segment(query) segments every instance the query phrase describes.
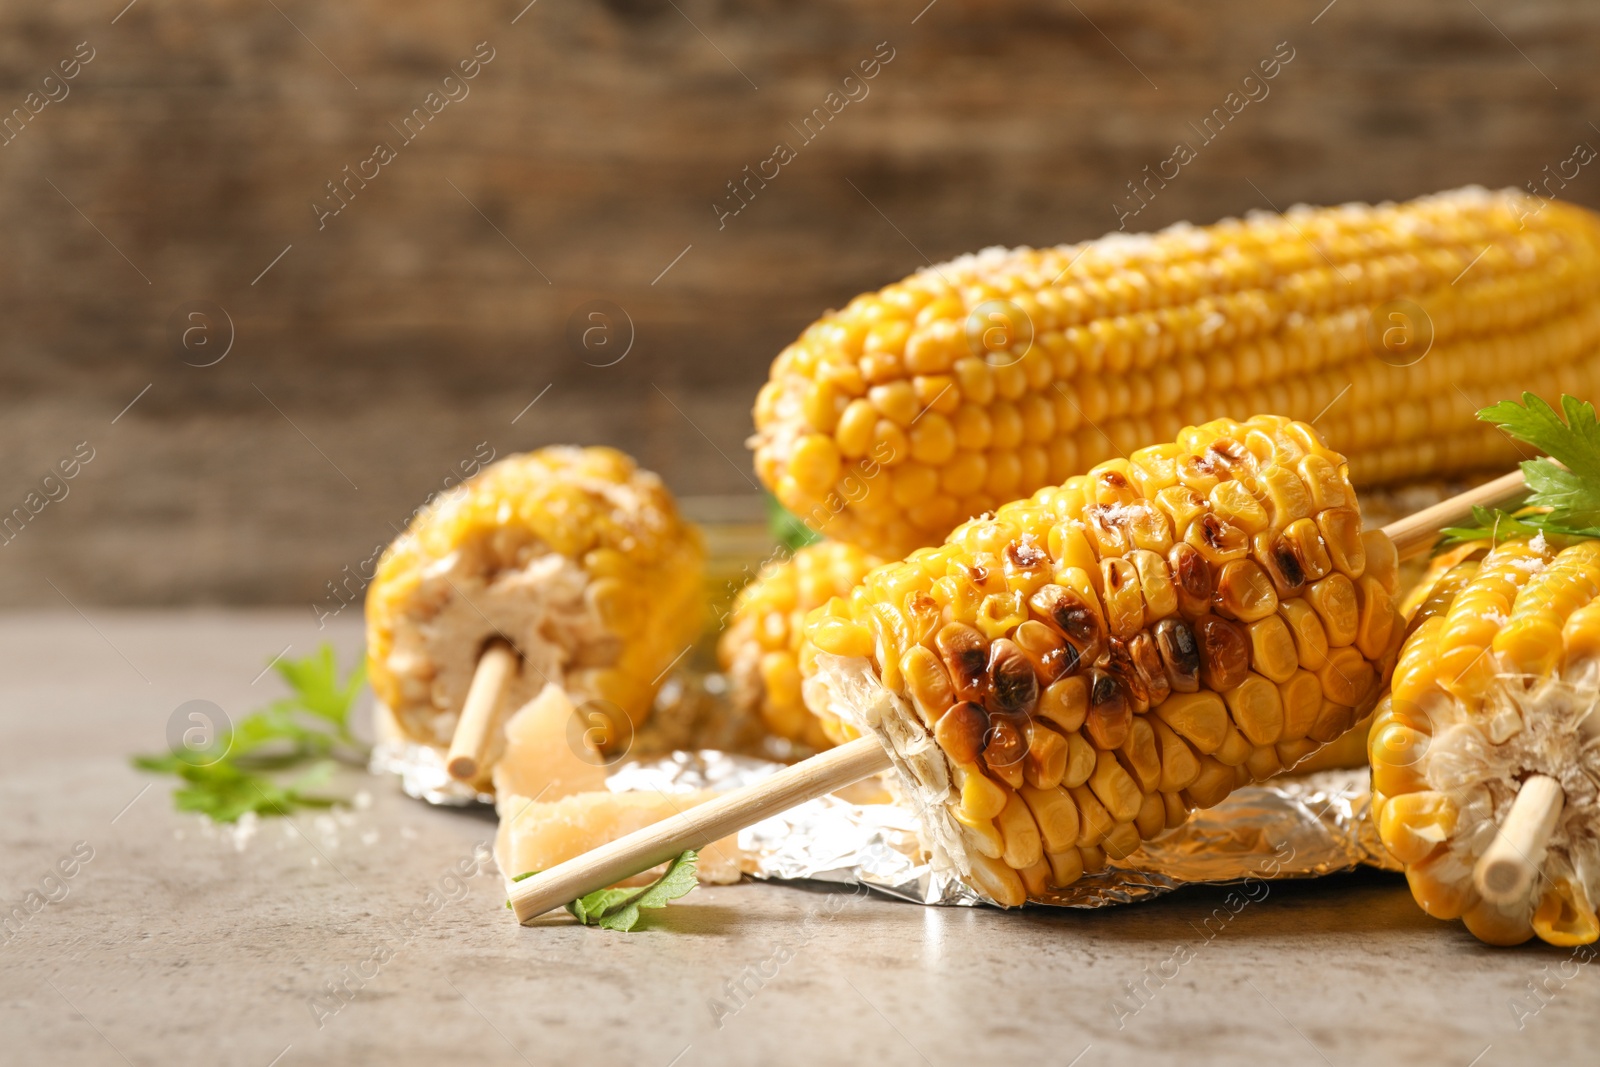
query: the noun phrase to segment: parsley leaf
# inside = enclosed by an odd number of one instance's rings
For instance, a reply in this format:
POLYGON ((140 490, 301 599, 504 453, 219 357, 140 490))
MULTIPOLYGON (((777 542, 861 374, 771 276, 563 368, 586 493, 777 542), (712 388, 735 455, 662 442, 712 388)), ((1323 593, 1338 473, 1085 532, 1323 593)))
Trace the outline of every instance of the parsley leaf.
MULTIPOLYGON (((583 924, 624 932, 632 931, 640 921, 642 908, 662 909, 669 901, 683 897, 698 886, 697 865, 698 856, 696 850, 687 850, 671 862, 662 876, 647 886, 603 889, 570 902, 565 908, 583 924)), ((530 871, 513 877, 514 882, 523 880, 538 872, 530 871)))
POLYGON ((1514 513, 1475 507, 1473 525, 1442 530, 1441 548, 1470 541, 1533 536, 1540 533, 1561 537, 1587 539, 1600 538, 1600 420, 1592 403, 1563 394, 1560 412, 1533 393, 1524 392, 1521 404, 1506 400, 1480 410, 1477 417, 1502 429, 1510 437, 1536 447, 1548 456, 1526 461, 1520 465, 1530 491, 1522 507, 1514 513))
POLYGON ((326 645, 308 657, 276 662, 273 667, 291 689, 290 697, 277 700, 240 720, 230 731, 217 737, 209 750, 134 756, 131 764, 142 771, 177 776, 183 783, 174 793, 174 806, 181 811, 201 812, 217 822, 234 822, 249 811, 261 816, 285 815, 299 808, 327 808, 338 801, 319 792, 330 780, 336 757, 365 763, 366 751, 351 730, 350 715, 364 677, 364 662, 359 660, 341 685, 333 649, 326 645), (309 769, 285 783, 271 774, 310 763, 309 769))
POLYGON ((1478 418, 1497 425, 1511 437, 1532 445, 1557 462, 1539 458, 1520 464, 1531 491, 1528 504, 1549 509, 1549 522, 1568 527, 1600 527, 1600 424, 1593 404, 1570 396, 1562 396, 1562 414, 1533 393, 1523 393, 1523 406, 1507 400, 1479 411, 1478 418))

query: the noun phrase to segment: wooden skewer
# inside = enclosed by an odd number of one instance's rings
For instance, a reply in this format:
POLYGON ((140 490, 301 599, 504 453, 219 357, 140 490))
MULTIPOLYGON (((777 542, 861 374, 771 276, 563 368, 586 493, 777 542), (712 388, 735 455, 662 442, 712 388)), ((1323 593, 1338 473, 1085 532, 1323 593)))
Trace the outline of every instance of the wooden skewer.
POLYGON ((519 658, 513 648, 504 639, 494 639, 485 649, 477 664, 452 740, 447 759, 447 769, 452 778, 465 783, 477 778, 506 685, 516 670, 519 658))
POLYGON ((510 901, 520 923, 525 921, 669 860, 692 848, 699 848, 780 812, 876 774, 890 766, 889 758, 877 740, 865 736, 801 762, 748 787, 717 797, 519 882, 510 889, 510 901))
POLYGON ((1471 519, 1473 507, 1499 507, 1516 501, 1526 494, 1527 488, 1523 474, 1519 469, 1483 485, 1431 506, 1386 526, 1384 530, 1395 544, 1400 560, 1409 559, 1427 552, 1433 545, 1440 530, 1465 523, 1471 519))
POLYGON ((1526 899, 1536 877, 1548 843, 1564 807, 1564 793, 1557 779, 1543 775, 1532 775, 1523 782, 1499 831, 1474 868, 1474 884, 1480 896, 1489 903, 1499 905, 1516 903, 1526 899))
MULTIPOLYGON (((729 793, 623 837, 517 883, 510 889, 510 901, 519 921, 525 923, 543 913, 667 861, 692 848, 698 848, 802 803, 876 774, 890 766, 889 758, 875 739, 866 736, 788 768, 751 786, 729 793)), ((1470 520, 1473 506, 1498 506, 1517 499, 1526 489, 1520 470, 1384 527, 1403 559, 1416 556, 1430 548, 1440 529, 1470 520)))

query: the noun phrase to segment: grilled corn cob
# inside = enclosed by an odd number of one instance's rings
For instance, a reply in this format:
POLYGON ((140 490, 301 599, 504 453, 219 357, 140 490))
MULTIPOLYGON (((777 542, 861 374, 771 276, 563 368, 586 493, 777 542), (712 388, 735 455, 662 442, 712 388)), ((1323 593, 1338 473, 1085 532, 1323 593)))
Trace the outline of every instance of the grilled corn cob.
MULTIPOLYGON (((661 675, 701 630, 703 549, 699 532, 681 518, 661 480, 613 449, 552 447, 495 462, 424 509, 384 553, 368 592, 366 610, 369 675, 374 692, 405 737, 434 746, 448 746, 480 653, 495 636, 507 638, 522 658, 520 671, 509 681, 503 708, 518 709, 550 682, 564 687, 577 703, 602 700, 636 724, 646 716, 661 675)), ((483 789, 505 739, 496 728, 478 785, 483 789)), ((627 731, 617 721, 607 731, 614 741, 627 731)))
POLYGON ((1512 463, 1516 457, 1497 433, 1476 423, 1470 396, 1506 394, 1511 383, 1545 395, 1600 387, 1600 222, 1578 207, 1471 188, 1398 204, 1308 209, 1048 249, 992 249, 925 270, 824 316, 778 356, 754 407, 756 472, 787 508, 828 535, 894 558, 939 540, 957 523, 1207 419, 1239 410, 1267 410, 1318 421, 1330 444, 1349 456, 1353 480, 1364 485, 1512 463))
POLYGON ((1535 936, 1557 945, 1587 944, 1600 936, 1594 905, 1600 897, 1600 766, 1595 739, 1600 733, 1595 713, 1600 687, 1600 541, 1583 540, 1560 547, 1540 536, 1508 540, 1440 574, 1413 616, 1389 694, 1380 703, 1368 744, 1373 773, 1373 814, 1382 842, 1405 867, 1414 896, 1427 913, 1443 919, 1461 918, 1477 937, 1492 944, 1516 944, 1535 936), (1546 845, 1526 856, 1541 875, 1523 892, 1494 902, 1481 897, 1473 875, 1522 793, 1538 780, 1557 782, 1566 800, 1546 845))
POLYGON ((732 680, 734 699, 741 707, 758 712, 770 733, 812 748, 827 748, 832 742, 822 729, 822 722, 809 714, 804 706, 797 658, 806 614, 835 596, 844 596, 881 560, 852 545, 835 542, 823 542, 799 548, 789 559, 767 563, 738 596, 729 625, 719 642, 719 659, 732 680))
POLYGON ((1394 546, 1380 531, 1362 532, 1343 457, 1327 449, 1311 426, 1260 415, 1244 423, 1224 419, 1179 432, 1176 443, 1141 449, 957 528, 944 543, 875 570, 850 594, 812 612, 800 658, 807 703, 816 713, 885 732, 925 793, 927 833, 971 883, 999 904, 1014 905, 1134 852, 1142 842, 1183 820, 1189 808, 1214 806, 1238 785, 1267 777, 1339 736, 1371 708, 1398 643, 1394 546))

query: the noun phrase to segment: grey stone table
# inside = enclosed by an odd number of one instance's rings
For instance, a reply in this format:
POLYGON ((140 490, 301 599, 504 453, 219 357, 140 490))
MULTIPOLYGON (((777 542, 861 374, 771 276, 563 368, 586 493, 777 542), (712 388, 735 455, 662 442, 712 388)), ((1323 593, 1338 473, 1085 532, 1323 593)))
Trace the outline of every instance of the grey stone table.
POLYGON ((171 809, 170 784, 130 770, 127 754, 161 748, 170 713, 187 699, 208 699, 237 715, 279 694, 274 676, 257 674, 281 648, 300 656, 330 637, 348 658, 361 638, 351 618, 318 632, 309 614, 81 614, 75 611, 0 618, 0 910, 9 913, 0 948, 0 1062, 8 1064, 447 1064, 933 1064, 1271 1063, 1494 1065, 1591 1061, 1600 1035, 1600 968, 1571 964, 1569 951, 1535 947, 1493 951, 1415 909, 1400 877, 1372 872, 1276 886, 1208 937, 1202 922, 1224 903, 1221 891, 1186 891, 1151 903, 1096 912, 940 910, 804 886, 749 884, 700 890, 672 906, 646 931, 625 935, 556 924, 523 929, 510 920, 497 874, 475 868, 474 847, 492 836, 486 816, 432 809, 403 797, 393 782, 351 772, 335 785, 364 801, 343 815, 263 821, 245 841, 171 809))

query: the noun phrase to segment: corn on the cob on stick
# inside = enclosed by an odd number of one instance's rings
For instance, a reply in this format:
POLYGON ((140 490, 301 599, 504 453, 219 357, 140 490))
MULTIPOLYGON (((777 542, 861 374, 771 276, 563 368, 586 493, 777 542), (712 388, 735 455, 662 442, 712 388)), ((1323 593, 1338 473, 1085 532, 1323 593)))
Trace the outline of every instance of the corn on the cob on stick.
POLYGON ((1541 536, 1503 541, 1480 559, 1459 564, 1442 578, 1420 608, 1400 656, 1391 692, 1380 704, 1368 748, 1373 770, 1373 812, 1383 843, 1405 866, 1415 898, 1428 913, 1443 919, 1463 918, 1474 935, 1493 944, 1516 944, 1535 936, 1560 946, 1590 943, 1600 935, 1594 904, 1600 897, 1600 765, 1595 755, 1600 726, 1594 713, 1600 692, 1600 541, 1582 541, 1559 549, 1541 536), (1554 780, 1566 803, 1552 834, 1525 851, 1538 876, 1509 894, 1481 892, 1473 875, 1530 781, 1554 780))
POLYGON ((806 614, 836 596, 846 595, 881 560, 852 545, 836 542, 822 542, 802 547, 787 559, 768 562, 737 597, 728 628, 719 641, 719 657, 732 682, 735 703, 758 712, 770 733, 812 748, 823 748, 844 738, 827 736, 819 719, 810 715, 803 704, 798 656, 806 614))
POLYGON ((785 506, 823 533, 893 558, 938 541, 959 522, 1228 411, 1264 410, 1317 421, 1330 444, 1348 456, 1354 481, 1362 485, 1509 464, 1517 458, 1493 430, 1474 423, 1471 400, 1527 388, 1544 395, 1600 387, 1600 220, 1578 207, 1474 187, 1401 204, 1308 209, 1048 249, 993 249, 927 269, 822 317, 776 359, 754 408, 756 470, 785 506), (1391 318, 1385 303, 1403 298, 1420 305, 1391 318))
MULTIPOLYGON (((662 674, 691 643, 701 628, 703 549, 699 532, 680 518, 675 503, 659 478, 611 448, 552 447, 495 462, 426 508, 383 554, 366 600, 370 684, 400 731, 414 741, 446 747, 457 733, 469 689, 486 647, 503 638, 520 661, 503 683, 503 699, 494 700, 471 782, 484 790, 504 741, 499 727, 509 712, 529 702, 548 682, 563 687, 577 704, 599 700, 608 720, 621 714, 634 724, 645 718, 662 674)), ((601 729, 614 741, 626 731, 626 723, 613 722, 601 729)))
POLYGON ((857 719, 874 689, 891 695, 882 712, 918 754, 907 762, 930 800, 925 826, 970 882, 1001 904, 1013 905, 1131 853, 1196 807, 1213 806, 1239 785, 1268 777, 1348 730, 1376 700, 1401 629, 1393 604, 1397 553, 1382 531, 1362 532, 1343 457, 1326 448, 1312 427, 1262 415, 1242 423, 1224 419, 1181 431, 1176 443, 1142 449, 957 528, 943 545, 873 571, 852 594, 813 612, 802 654, 808 704, 821 715, 844 709, 857 719))
POLYGON ((1531 491, 1519 513, 1479 513, 1476 532, 1457 531, 1466 543, 1444 555, 1410 622, 1390 693, 1380 704, 1368 745, 1373 771, 1373 816, 1384 845, 1405 865, 1413 894, 1423 909, 1440 918, 1462 918, 1476 937, 1494 944, 1517 944, 1534 936, 1566 947, 1596 941, 1600 929, 1600 714, 1600 448, 1600 422, 1592 405, 1563 395, 1560 412, 1528 392, 1521 405, 1501 401, 1478 416, 1549 455, 1521 464, 1531 491))

